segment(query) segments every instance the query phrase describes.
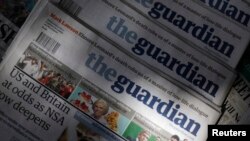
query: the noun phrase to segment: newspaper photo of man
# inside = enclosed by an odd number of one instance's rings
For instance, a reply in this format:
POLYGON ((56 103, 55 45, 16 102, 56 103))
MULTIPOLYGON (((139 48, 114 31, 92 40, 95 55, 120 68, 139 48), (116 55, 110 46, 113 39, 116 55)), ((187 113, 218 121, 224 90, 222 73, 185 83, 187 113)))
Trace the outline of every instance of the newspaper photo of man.
POLYGON ((150 135, 149 131, 145 130, 142 130, 135 139, 131 137, 128 137, 126 138, 130 141, 148 141, 150 136, 150 135))
POLYGON ((180 139, 178 135, 172 135, 170 139, 170 141, 180 141, 180 139))

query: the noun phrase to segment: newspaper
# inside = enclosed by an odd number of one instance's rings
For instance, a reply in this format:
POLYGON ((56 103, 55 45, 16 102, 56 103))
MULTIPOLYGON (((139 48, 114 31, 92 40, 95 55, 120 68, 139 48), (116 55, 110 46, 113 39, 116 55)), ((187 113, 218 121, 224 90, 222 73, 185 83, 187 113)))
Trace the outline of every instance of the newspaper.
POLYGON ((13 40, 17 33, 19 29, 22 25, 31 11, 33 7, 34 7, 37 0, 21 0, 17 1, 13 0, 1 0, 0 5, 0 29, 1 27, 0 36, 0 62, 1 62, 12 40, 13 40))
POLYGON ((207 125, 215 123, 220 114, 217 108, 213 108, 142 65, 96 34, 76 21, 53 5, 45 0, 39 2, 39 8, 41 12, 36 12, 35 19, 29 28, 19 37, 18 44, 14 44, 12 53, 7 56, 7 62, 2 67, 0 74, 0 100, 1 110, 0 119, 1 128, 0 136, 5 140, 18 140, 22 141, 31 140, 38 140, 77 141, 82 139, 89 140, 128 140, 137 136, 146 135, 149 140, 155 141, 159 139, 164 140, 168 140, 171 136, 176 135, 182 140, 187 139, 191 141, 197 141, 206 140, 207 136, 207 125))
MULTIPOLYGON (((247 49, 242 57, 238 66, 237 67, 238 75, 230 91, 228 96, 223 105, 224 108, 225 106, 225 112, 221 118, 219 122, 219 124, 242 124, 247 123, 247 119, 245 117, 249 114, 245 114, 250 110, 250 71, 249 63, 250 65, 249 58, 250 48, 247 48, 247 49)), ((248 124, 250 123, 249 121, 248 124)))
POLYGON ((221 2, 223 1, 216 1, 212 2, 201 0, 192 0, 195 2, 199 3, 203 6, 211 11, 212 11, 221 16, 224 18, 228 19, 228 20, 236 25, 241 27, 249 32, 250 31, 250 27, 249 20, 250 22, 250 17, 249 13, 250 13, 249 9, 250 5, 250 1, 248 0, 243 0, 237 1, 237 2, 232 0, 227 2, 228 1, 221 2))
POLYGON ((224 103, 225 111, 223 114, 223 115, 218 123, 219 124, 239 124, 242 118, 246 113, 249 109, 250 103, 250 85, 248 81, 242 75, 238 75, 238 76, 233 85, 231 89, 227 98, 224 103))
POLYGON ((175 83, 180 83, 188 90, 192 89, 211 101, 217 105, 221 105, 226 95, 229 90, 234 78, 234 72, 230 69, 212 59, 198 51, 171 34, 163 30, 162 29, 119 1, 102 0, 90 1, 82 1, 62 0, 58 5, 70 13, 84 24, 88 24, 92 29, 106 37, 107 41, 111 41, 122 50, 153 70, 175 83), (67 3, 72 3, 73 8, 67 3), (77 3, 79 7, 75 7, 77 3))
POLYGON ((250 125, 250 118, 249 120, 250 113, 250 109, 248 109, 248 110, 244 115, 240 121, 239 124, 245 124, 250 125))
POLYGON ((234 68, 236 67, 241 57, 245 50, 250 39, 250 30, 249 26, 250 14, 249 6, 247 6, 241 2, 230 0, 232 1, 227 1, 217 0, 213 1, 205 0, 190 0, 192 1, 181 0, 123 0, 127 3, 132 7, 140 12, 145 16, 149 18, 160 26, 164 29, 169 30, 177 34, 176 36, 194 44, 193 48, 194 47, 199 48, 210 54, 215 58, 229 65, 234 68))

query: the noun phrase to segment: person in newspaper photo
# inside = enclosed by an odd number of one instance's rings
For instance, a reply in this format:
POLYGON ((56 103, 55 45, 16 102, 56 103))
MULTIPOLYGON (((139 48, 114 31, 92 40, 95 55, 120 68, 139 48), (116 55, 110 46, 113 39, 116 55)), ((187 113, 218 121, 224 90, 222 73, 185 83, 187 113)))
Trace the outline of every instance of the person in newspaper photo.
POLYGON ((16 65, 21 69, 23 69, 24 68, 26 64, 25 65, 24 60, 31 56, 28 52, 24 52, 19 59, 16 65))
POLYGON ((60 89, 59 94, 65 98, 67 99, 73 91, 74 89, 74 84, 73 86, 72 82, 64 80, 62 81, 63 83, 61 84, 63 85, 59 84, 61 86, 60 89))
POLYGON ((77 137, 77 141, 105 141, 107 140, 95 131, 80 123, 79 123, 76 128, 77 137))
POLYGON ((47 85, 54 76, 55 72, 53 70, 49 70, 46 72, 44 72, 42 76, 36 79, 38 80, 38 81, 44 85, 47 85))
POLYGON ((63 97, 67 99, 73 91, 75 88, 75 86, 71 79, 67 78, 67 74, 63 73, 60 69, 59 71, 56 66, 53 66, 53 62, 51 62, 43 59, 41 58, 45 56, 39 56, 38 52, 36 51, 31 47, 27 50, 27 51, 23 53, 16 65, 25 72, 32 77, 41 83, 57 93, 63 97))
POLYGON ((157 136, 155 141, 161 141, 161 138, 158 136, 157 136))
POLYGON ((43 61, 40 61, 40 63, 39 67, 37 71, 33 76, 33 78, 38 79, 42 77, 43 75, 43 73, 44 75, 47 70, 47 67, 43 61))
POLYGON ((20 59, 18 64, 17 65, 17 66, 21 66, 23 71, 27 73, 29 75, 33 77, 34 75, 35 77, 35 75, 39 69, 39 66, 38 61, 35 57, 29 55, 25 56, 26 57, 20 59))
POLYGON ((93 117, 97 120, 103 124, 107 126, 107 123, 108 125, 106 118, 105 120, 105 115, 107 114, 109 110, 109 106, 107 102, 108 101, 106 101, 103 99, 99 99, 95 101, 92 106, 93 112, 91 115, 93 117))
POLYGON ((126 138, 130 141, 148 141, 148 140, 150 136, 150 135, 149 131, 145 130, 141 130, 143 131, 139 132, 138 136, 136 138, 128 137, 126 138))
POLYGON ((172 135, 170 139, 170 141, 180 141, 180 139, 178 135, 172 135))

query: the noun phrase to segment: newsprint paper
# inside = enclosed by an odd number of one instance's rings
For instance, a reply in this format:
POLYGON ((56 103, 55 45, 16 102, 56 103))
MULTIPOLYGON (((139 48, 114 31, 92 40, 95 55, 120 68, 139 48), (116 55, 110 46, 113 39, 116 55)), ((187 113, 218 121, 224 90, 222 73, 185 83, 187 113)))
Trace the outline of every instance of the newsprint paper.
POLYGON ((7 56, 7 60, 1 68, 0 77, 0 131, 1 140, 8 141, 75 141, 83 140, 108 141, 130 140, 139 136, 143 133, 150 141, 163 140, 168 140, 171 136, 175 135, 182 140, 187 139, 190 141, 204 141, 207 137, 207 128, 208 124, 213 124, 217 121, 220 114, 217 109, 211 107, 168 81, 145 67, 101 38, 96 34, 83 26, 53 5, 44 0, 39 3, 39 8, 35 15, 36 19, 27 30, 26 34, 22 36, 18 43, 14 44, 11 55, 7 56))
POLYGON ((250 38, 250 10, 249 6, 245 6, 241 0, 237 1, 233 0, 175 0, 121 0, 128 4, 132 7, 140 12, 145 16, 149 18, 165 29, 176 33, 179 38, 183 37, 183 40, 189 41, 196 45, 192 47, 197 47, 205 51, 210 54, 215 58, 229 65, 235 69, 249 42, 250 38))
POLYGON ((223 115, 218 123, 219 124, 239 124, 241 121, 243 116, 245 116, 247 111, 249 111, 250 103, 250 86, 249 82, 245 79, 244 75, 239 74, 232 87, 227 98, 224 103, 225 113, 224 111, 223 115))
POLYGON ((185 85, 186 89, 190 88, 217 105, 221 105, 226 96, 226 95, 230 88, 234 78, 234 74, 232 70, 219 63, 185 43, 173 35, 163 30, 159 27, 119 1, 103 0, 88 1, 74 0, 75 4, 74 4, 68 5, 69 2, 74 3, 70 0, 61 0, 59 6, 73 14, 73 16, 92 27, 98 32, 118 44, 120 48, 150 68, 169 79, 173 79, 185 85), (79 5, 77 8, 75 3, 79 5))

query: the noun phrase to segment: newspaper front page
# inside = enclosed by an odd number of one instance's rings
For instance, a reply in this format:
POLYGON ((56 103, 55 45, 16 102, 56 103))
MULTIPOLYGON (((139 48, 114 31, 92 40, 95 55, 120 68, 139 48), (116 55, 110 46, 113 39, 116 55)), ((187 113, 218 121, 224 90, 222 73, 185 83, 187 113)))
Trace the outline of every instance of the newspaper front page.
POLYGON ((177 37, 181 38, 186 41, 192 42, 194 47, 204 50, 208 54, 210 54, 219 61, 229 65, 235 69, 250 40, 250 22, 249 24, 250 16, 250 8, 241 2, 232 0, 231 1, 219 0, 189 0, 191 1, 183 0, 122 0, 127 4, 137 10, 145 16, 149 18, 160 26, 175 33, 177 37))
POLYGON ((201 95, 217 105, 221 105, 233 82, 234 76, 234 72, 229 68, 228 68, 202 53, 196 50, 176 37, 162 29, 119 1, 102 0, 90 1, 82 1, 62 0, 58 5, 70 13, 84 24, 87 24, 92 27, 95 31, 104 36, 110 41, 111 40, 125 52, 126 52, 148 67, 175 83, 181 83, 187 90, 191 89, 201 94, 201 95), (68 2, 73 3, 72 6, 67 4, 68 2))
POLYGON ((31 141, 42 140, 68 141, 91 140, 99 141, 122 140, 129 140, 143 134, 151 141, 162 140, 167 140, 174 135, 182 140, 187 139, 191 141, 197 141, 206 140, 207 136, 207 125, 215 123, 220 114, 217 108, 213 108, 167 80, 142 65, 76 21, 47 1, 42 1, 39 3, 40 11, 35 15, 35 20, 23 35, 17 38, 21 38, 13 47, 12 53, 6 58, 7 62, 2 67, 0 74, 1 81, 0 90, 0 127, 1 131, 0 136, 5 140, 31 141))

